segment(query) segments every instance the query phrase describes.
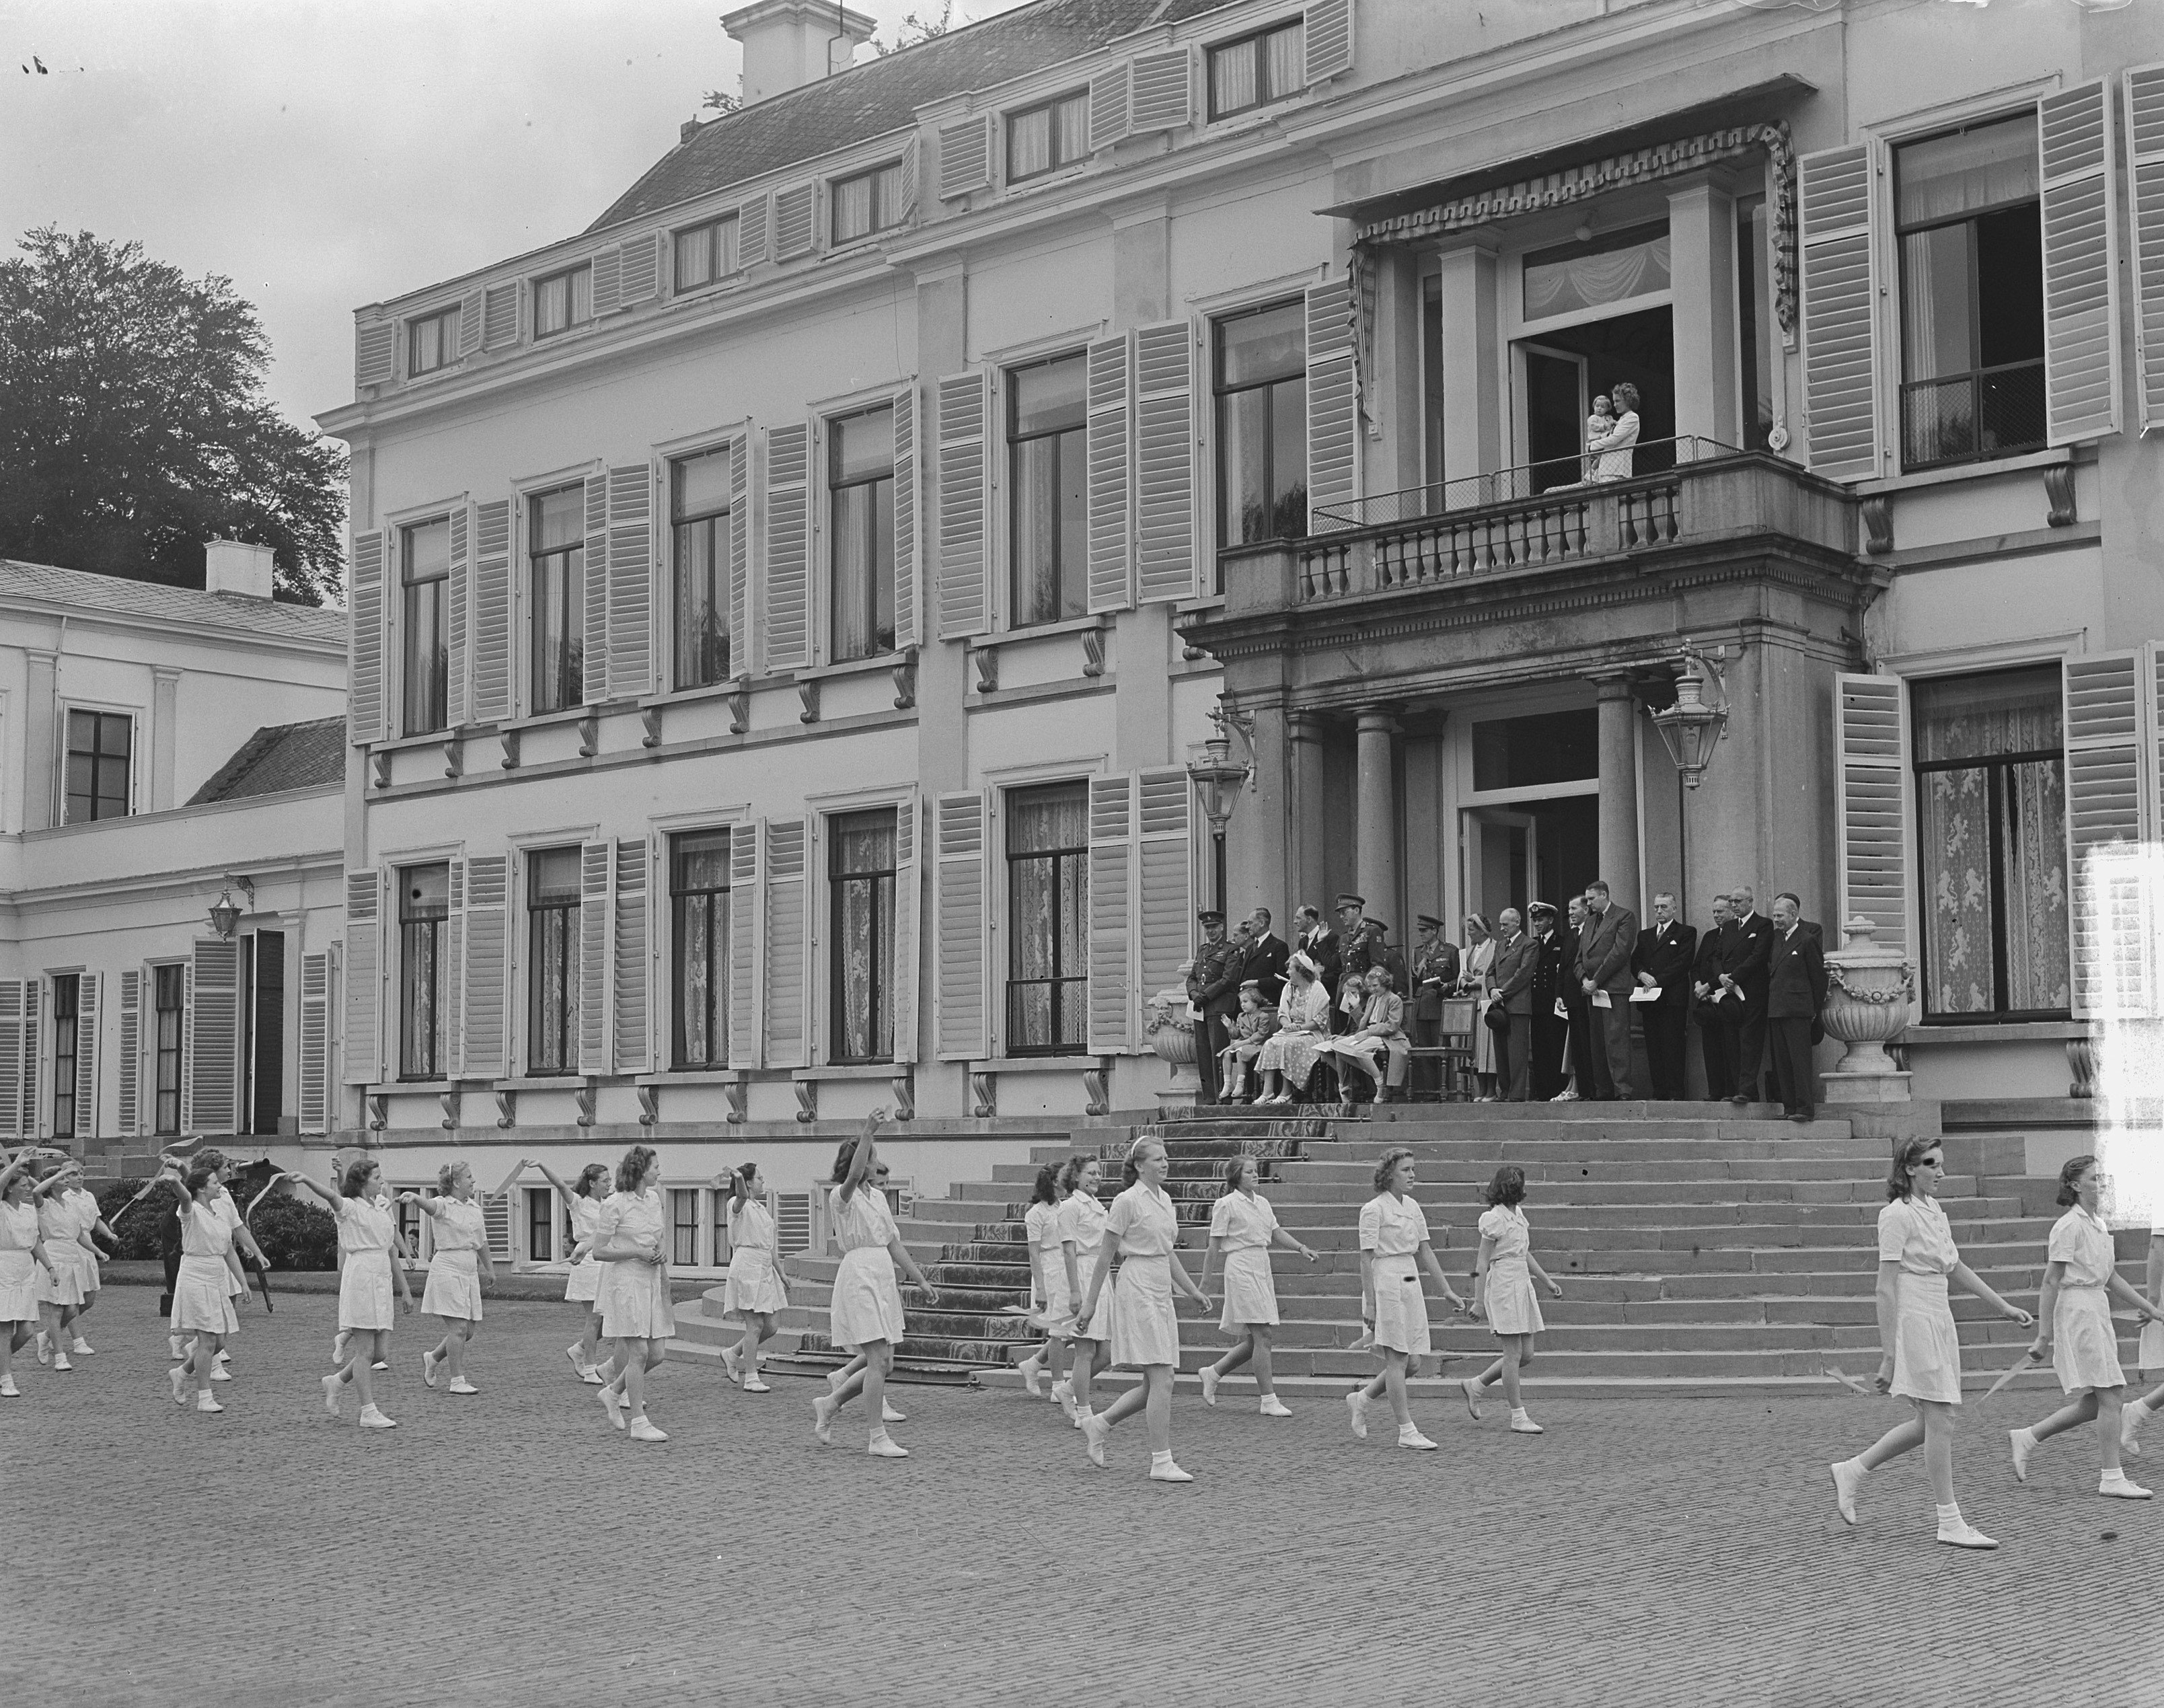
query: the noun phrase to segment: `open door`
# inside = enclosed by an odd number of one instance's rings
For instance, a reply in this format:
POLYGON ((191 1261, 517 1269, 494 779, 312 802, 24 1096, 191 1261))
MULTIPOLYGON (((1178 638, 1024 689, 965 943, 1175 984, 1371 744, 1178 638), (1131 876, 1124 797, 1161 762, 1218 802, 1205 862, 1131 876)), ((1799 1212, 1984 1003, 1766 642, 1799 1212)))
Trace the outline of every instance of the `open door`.
POLYGON ((1505 907, 1522 907, 1533 891, 1528 887, 1538 873, 1538 831, 1533 815, 1505 808, 1482 807, 1464 809, 1463 844, 1466 863, 1464 890, 1468 911, 1479 913, 1496 930, 1498 914, 1505 907))
POLYGON ((1566 349, 1522 342, 1515 345, 1520 370, 1516 395, 1519 400, 1518 460, 1530 468, 1530 483, 1526 491, 1497 495, 1521 497, 1588 479, 1584 424, 1590 401, 1587 356, 1566 349))

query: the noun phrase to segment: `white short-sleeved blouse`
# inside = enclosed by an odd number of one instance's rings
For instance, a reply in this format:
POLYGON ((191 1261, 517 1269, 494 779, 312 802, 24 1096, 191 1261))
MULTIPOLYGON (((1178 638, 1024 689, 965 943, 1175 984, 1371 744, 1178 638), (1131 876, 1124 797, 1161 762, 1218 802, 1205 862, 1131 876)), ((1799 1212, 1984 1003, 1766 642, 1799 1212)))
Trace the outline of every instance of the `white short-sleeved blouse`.
POLYGON ((1410 1196, 1400 1197, 1385 1190, 1363 1207, 1359 1219, 1359 1242, 1361 1248, 1383 1257, 1413 1255, 1431 1237, 1422 1209, 1410 1196))
POLYGON ((1268 1201, 1258 1192, 1252 1197, 1237 1190, 1221 1196, 1213 1205, 1209 1232, 1211 1239, 1223 1239, 1226 1251, 1251 1248, 1268 1248, 1279 1223, 1268 1201))
POLYGON ((1887 1203, 1878 1219, 1880 1263, 1898 1262, 1904 1272, 1922 1275, 1945 1275, 1961 1262, 1946 1216, 1936 1201, 1917 1194, 1887 1203))
POLYGON ((2116 1271, 2116 1259, 2112 1234, 2100 1220, 2077 1204, 2055 1223, 2049 1238, 2047 1260, 2066 1264, 2062 1285, 2071 1287, 2104 1288, 2116 1271))
POLYGON ((1122 1259, 1164 1258, 1174 1250, 1178 1236, 1178 1216, 1169 1196, 1160 1189, 1139 1180, 1117 1195, 1106 1217, 1106 1231, 1118 1234, 1122 1259))

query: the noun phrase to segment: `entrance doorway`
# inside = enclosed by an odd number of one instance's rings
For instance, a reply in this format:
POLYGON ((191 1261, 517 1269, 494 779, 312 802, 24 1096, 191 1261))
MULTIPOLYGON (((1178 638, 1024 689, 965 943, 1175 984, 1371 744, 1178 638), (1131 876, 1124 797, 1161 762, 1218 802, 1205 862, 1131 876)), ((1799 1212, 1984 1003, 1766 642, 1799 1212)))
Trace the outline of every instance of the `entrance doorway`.
POLYGON ((1599 875, 1599 806, 1597 794, 1578 793, 1515 802, 1508 807, 1477 807, 1464 808, 1463 845, 1466 854, 1465 891, 1471 911, 1480 912, 1493 925, 1504 907, 1524 909, 1529 901, 1540 899, 1555 906, 1561 921, 1568 896, 1581 893, 1599 875))
POLYGON ((1585 424, 1592 398, 1626 381, 1638 389, 1639 444, 1633 458, 1633 474, 1658 473, 1674 465, 1675 393, 1672 312, 1662 307, 1542 333, 1538 342, 1520 342, 1522 449, 1536 492, 1588 479, 1585 424))

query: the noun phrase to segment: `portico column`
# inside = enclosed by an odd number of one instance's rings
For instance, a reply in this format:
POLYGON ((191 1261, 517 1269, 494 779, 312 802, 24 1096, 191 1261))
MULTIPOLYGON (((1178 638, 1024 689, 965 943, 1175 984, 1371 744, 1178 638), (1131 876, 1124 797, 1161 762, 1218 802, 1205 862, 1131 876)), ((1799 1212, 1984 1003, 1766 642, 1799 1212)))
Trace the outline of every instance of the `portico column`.
POLYGON ((1370 707, 1358 712, 1357 727, 1356 826, 1356 875, 1358 891, 1367 899, 1369 911, 1402 933, 1405 922, 1394 917, 1398 912, 1397 812, 1394 740, 1399 728, 1390 707, 1370 707))
POLYGON ((1282 901, 1289 922, 1292 910, 1303 904, 1315 905, 1329 918, 1330 897, 1322 893, 1326 870, 1328 822, 1325 808, 1325 721, 1319 712, 1291 710, 1285 716, 1291 770, 1293 825, 1290 850, 1295 862, 1282 901))
POLYGON ((1644 899, 1640 893, 1636 728, 1636 707, 1627 677, 1616 674, 1597 676, 1599 750, 1599 875, 1609 884, 1613 901, 1645 917, 1644 899))
POLYGON ((1672 287, 1676 433, 1679 438, 1697 435, 1728 446, 1740 446, 1736 311, 1736 217, 1733 199, 1704 176, 1680 181, 1668 192, 1672 287))
POLYGON ((1490 234, 1484 234, 1438 256, 1438 286, 1443 397, 1442 473, 1447 482, 1495 470, 1507 464, 1499 367, 1500 338, 1497 248, 1490 234))

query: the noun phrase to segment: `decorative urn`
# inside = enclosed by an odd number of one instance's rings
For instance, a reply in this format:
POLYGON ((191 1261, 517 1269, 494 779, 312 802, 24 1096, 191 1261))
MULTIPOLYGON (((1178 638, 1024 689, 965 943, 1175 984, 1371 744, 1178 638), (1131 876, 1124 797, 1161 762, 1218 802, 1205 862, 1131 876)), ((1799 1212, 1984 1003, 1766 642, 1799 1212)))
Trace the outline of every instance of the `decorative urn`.
POLYGON ((1184 981, 1192 963, 1189 961, 1180 966, 1181 985, 1156 992, 1145 1004, 1143 1030, 1156 1054, 1170 1066, 1169 1084, 1158 1094, 1161 1107, 1194 1105, 1200 1096, 1200 1085, 1197 1065, 1197 1023, 1189 1017, 1189 1000, 1184 981))
POLYGON ((1908 1096, 1908 1075, 1887 1053, 1885 1045, 1907 1026, 1913 997, 1913 969, 1899 950, 1876 943, 1874 922, 1858 915, 1842 926, 1843 947, 1825 955, 1829 992, 1821 1022, 1827 1035, 1846 1045, 1845 1055, 1825 1076, 1829 1101, 1903 1101, 1908 1096))

